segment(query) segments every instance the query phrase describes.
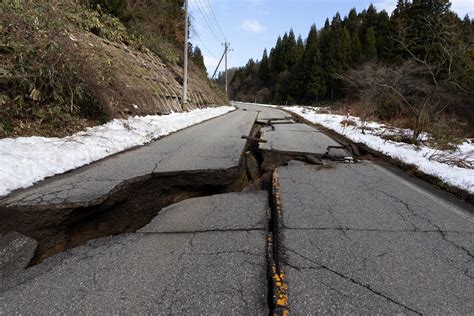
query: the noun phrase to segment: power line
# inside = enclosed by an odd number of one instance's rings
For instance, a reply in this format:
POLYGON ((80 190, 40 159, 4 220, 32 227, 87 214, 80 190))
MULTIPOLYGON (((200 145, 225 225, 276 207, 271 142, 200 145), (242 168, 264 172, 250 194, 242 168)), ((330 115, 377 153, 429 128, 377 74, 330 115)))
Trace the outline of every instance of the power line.
MULTIPOLYGON (((211 55, 215 58, 217 59, 218 58, 207 46, 204 42, 199 35, 199 34, 194 28, 193 31, 193 38, 197 39, 202 45, 201 44, 201 48, 203 48, 211 55)), ((192 19, 194 18, 192 17, 191 17, 192 19)))
POLYGON ((210 3, 209 0, 202 0, 204 1, 208 4, 207 5, 211 12, 213 18, 216 23, 217 26, 219 31, 220 31, 224 38, 225 40, 226 38, 226 36, 222 29, 218 20, 210 3))
POLYGON ((211 55, 215 58, 217 59, 218 57, 208 48, 204 42, 199 36, 196 32, 195 36, 199 41, 202 45, 203 48, 211 55))
POLYGON ((217 41, 218 43, 222 43, 223 42, 219 37, 215 28, 212 24, 210 20, 207 16, 202 7, 202 4, 200 0, 196 0, 195 3, 199 11, 201 16, 202 16, 203 20, 211 34, 217 41))

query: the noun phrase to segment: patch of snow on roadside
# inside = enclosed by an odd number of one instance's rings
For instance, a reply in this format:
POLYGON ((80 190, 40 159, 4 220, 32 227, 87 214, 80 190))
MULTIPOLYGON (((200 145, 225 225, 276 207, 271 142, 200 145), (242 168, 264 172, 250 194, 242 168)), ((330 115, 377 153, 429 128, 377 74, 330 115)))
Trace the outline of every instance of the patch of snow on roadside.
MULTIPOLYGON (((345 127, 340 124, 347 117, 342 115, 317 113, 316 109, 305 107, 296 106, 294 107, 284 107, 284 109, 299 115, 314 123, 319 124, 344 136, 356 143, 361 143, 383 154, 399 160, 407 164, 415 165, 421 171, 426 174, 437 177, 452 186, 474 193, 474 169, 470 168, 463 168, 453 165, 436 161, 433 157, 437 155, 450 155, 454 158, 462 159, 466 162, 474 166, 474 142, 466 140, 463 144, 461 144, 455 152, 438 150, 427 146, 417 146, 410 144, 385 139, 380 136, 385 135, 394 135, 402 132, 409 135, 413 132, 409 130, 394 129, 375 122, 367 122, 366 127, 366 132, 364 135, 359 127, 362 125, 361 119, 354 117, 350 117, 358 126, 349 126, 345 127)), ((428 137, 425 133, 422 138, 428 137)))
POLYGON ((86 130, 64 138, 24 137, 0 139, 0 196, 3 196, 18 188, 25 188, 47 177, 62 173, 82 166, 130 148, 148 143, 161 137, 190 126, 232 111, 236 107, 224 106, 214 108, 198 109, 183 113, 173 113, 168 115, 138 116, 126 119, 115 119, 103 125, 90 128, 86 130))

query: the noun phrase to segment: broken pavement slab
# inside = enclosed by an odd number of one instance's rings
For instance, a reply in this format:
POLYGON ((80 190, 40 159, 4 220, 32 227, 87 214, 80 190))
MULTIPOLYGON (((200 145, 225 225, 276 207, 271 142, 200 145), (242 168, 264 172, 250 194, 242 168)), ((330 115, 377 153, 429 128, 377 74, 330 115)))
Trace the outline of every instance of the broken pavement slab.
POLYGON ((226 314, 235 315, 249 314, 254 315, 268 314, 267 300, 266 257, 266 219, 268 207, 268 196, 264 192, 217 195, 205 198, 191 199, 169 207, 139 233, 94 240, 83 246, 72 249, 52 257, 43 263, 29 269, 16 278, 3 284, 0 293, 4 300, 3 311, 7 314, 35 314, 39 313, 66 314, 226 314))
POLYGON ((260 120, 261 119, 257 120, 257 123, 263 125, 271 125, 269 126, 280 124, 292 124, 296 123, 294 120, 290 119, 272 119, 260 120))
MULTIPOLYGON (((328 151, 328 146, 341 146, 340 144, 316 129, 305 124, 278 124, 272 127, 264 127, 261 131, 261 138, 268 141, 259 145, 259 150, 295 155, 302 155, 309 154, 321 157, 325 156, 328 151)), ((344 149, 336 149, 331 151, 332 155, 343 158, 351 155, 344 149)))
POLYGON ((222 192, 228 187, 241 185, 236 182, 245 171, 242 157, 247 144, 246 139, 241 139, 241 135, 249 135, 257 116, 257 112, 237 110, 222 116, 182 130, 149 144, 110 157, 71 172, 47 179, 30 188, 18 191, 0 200, 0 232, 17 231, 38 240, 40 259, 68 248, 79 245, 86 240, 108 235, 133 231, 149 222, 161 208, 189 197, 222 192))
POLYGON ((473 262, 474 244, 474 228, 472 215, 466 211, 401 178, 390 171, 372 163, 346 164, 335 163, 331 166, 313 166, 298 162, 291 162, 288 166, 278 168, 275 174, 279 184, 276 189, 280 198, 281 214, 278 220, 279 252, 280 267, 286 276, 289 288, 289 302, 290 312, 296 314, 318 313, 325 314, 399 314, 472 314, 474 310, 474 300, 472 296, 474 289, 474 266, 473 262))
POLYGON ((248 193, 231 193, 206 197, 192 198, 169 206, 163 209, 149 224, 138 231, 144 233, 165 233, 182 232, 205 231, 246 230, 262 230, 266 228, 266 215, 269 209, 268 202, 268 193, 264 191, 248 193))
POLYGON ((256 111, 258 111, 258 121, 269 125, 269 121, 276 120, 287 120, 292 118, 292 115, 284 111, 280 110, 276 108, 256 105, 249 103, 233 103, 233 105, 241 109, 256 111))
POLYGON ((35 240, 16 232, 10 232, 4 235, 0 235, 0 280, 2 280, 9 276, 13 275, 22 271, 28 266, 34 255, 38 244, 35 240))
POLYGON ((278 124, 271 127, 263 127, 261 130, 261 138, 267 142, 260 143, 259 148, 262 152, 264 160, 262 166, 265 171, 271 171, 278 167, 283 165, 296 158, 302 159, 312 163, 321 164, 321 158, 330 158, 338 160, 351 160, 352 158, 348 151, 345 149, 330 147, 340 147, 341 145, 329 137, 312 127, 304 124, 278 124))

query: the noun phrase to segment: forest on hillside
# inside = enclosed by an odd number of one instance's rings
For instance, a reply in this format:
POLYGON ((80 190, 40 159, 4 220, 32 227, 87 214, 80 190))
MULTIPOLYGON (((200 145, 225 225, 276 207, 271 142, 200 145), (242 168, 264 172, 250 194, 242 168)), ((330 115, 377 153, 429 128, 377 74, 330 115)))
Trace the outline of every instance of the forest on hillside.
POLYGON ((444 125, 456 115, 455 123, 449 123, 460 133, 466 130, 466 126, 458 123, 468 120, 471 131, 474 124, 474 107, 472 99, 474 95, 474 21, 468 16, 460 18, 451 9, 451 3, 447 0, 399 0, 395 10, 390 14, 385 11, 378 11, 372 4, 360 13, 353 9, 343 18, 339 12, 320 29, 313 24, 305 40, 300 36, 296 37, 292 29, 277 39, 275 46, 269 52, 265 50, 260 60, 251 60, 243 67, 231 70, 230 98, 235 100, 279 104, 318 104, 341 100, 355 104, 359 115, 376 117, 387 120, 404 118, 404 124, 415 130, 415 136, 432 124, 444 125))
MULTIPOLYGON (((170 54, 177 57, 182 58, 181 54, 184 43, 184 0, 81 0, 83 4, 101 12, 112 15, 117 18, 136 35, 141 37, 145 45, 161 57, 168 58, 170 54)), ((206 70, 204 63, 204 59, 200 48, 189 43, 188 48, 189 55, 194 65, 198 66, 205 74, 206 70)))

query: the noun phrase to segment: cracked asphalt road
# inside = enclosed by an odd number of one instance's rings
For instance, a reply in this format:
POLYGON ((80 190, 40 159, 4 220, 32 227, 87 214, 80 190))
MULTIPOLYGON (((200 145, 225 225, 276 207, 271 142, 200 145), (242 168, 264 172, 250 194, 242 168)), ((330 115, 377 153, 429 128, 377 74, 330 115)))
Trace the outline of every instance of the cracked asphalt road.
POLYGON ((291 117, 292 116, 288 113, 279 109, 270 107, 260 106, 254 104, 248 103, 233 102, 232 105, 238 107, 238 108, 253 111, 257 111, 259 112, 258 116, 258 120, 260 121, 277 120, 281 120, 290 119, 291 117))
POLYGON ((137 233, 94 240, 83 246, 64 252, 49 259, 44 263, 29 269, 19 276, 3 282, 0 286, 0 295, 3 299, 2 313, 8 314, 22 314, 26 315, 47 314, 204 314, 256 315, 267 314, 266 247, 266 216, 268 209, 268 196, 266 192, 252 193, 232 193, 192 199, 165 208, 154 221, 137 233))
POLYGON ((258 114, 253 110, 244 111, 238 110, 180 131, 141 147, 121 153, 66 174, 48 179, 30 188, 16 192, 0 201, 0 206, 29 206, 90 203, 95 200, 99 200, 108 194, 122 183, 153 174, 184 172, 194 172, 204 170, 225 170, 238 167, 246 141, 240 138, 243 134, 248 136, 258 114))
POLYGON ((398 313, 415 314, 457 314, 466 315, 474 313, 474 221, 472 215, 462 209, 439 198, 382 167, 373 163, 347 164, 336 164, 324 167, 307 165, 299 162, 291 162, 289 166, 277 169, 280 188, 282 215, 279 225, 280 243, 280 264, 288 279, 290 312, 296 314, 373 314, 377 313, 388 314, 398 313))
MULTIPOLYGON (((322 167, 291 161, 288 166, 277 168, 278 185, 274 189, 280 198, 282 215, 278 220, 277 240, 278 266, 285 273, 289 288, 289 306, 291 314, 474 314, 474 220, 467 207, 456 205, 374 163, 345 164, 325 161, 322 167)), ((65 251, 15 276, 2 279, 0 283, 0 313, 16 314, 268 314, 266 249, 268 200, 267 192, 224 194, 186 200, 163 209, 150 223, 135 233, 89 241, 87 245, 65 251)), ((246 104, 237 104, 243 109, 174 134, 159 141, 43 183, 30 190, 18 192, 6 200, 14 204, 85 202, 102 196, 124 181, 156 173, 180 170, 194 171, 216 168, 228 169, 239 165, 245 142, 239 136, 249 135, 258 109, 261 120, 284 119, 289 115, 281 110, 246 104)), ((300 139, 302 133, 318 133, 303 125, 295 124, 274 127, 285 134, 272 145, 285 141, 299 143, 298 148, 311 146, 321 138, 300 139)), ((280 147, 281 153, 288 153, 288 148, 280 147)))

